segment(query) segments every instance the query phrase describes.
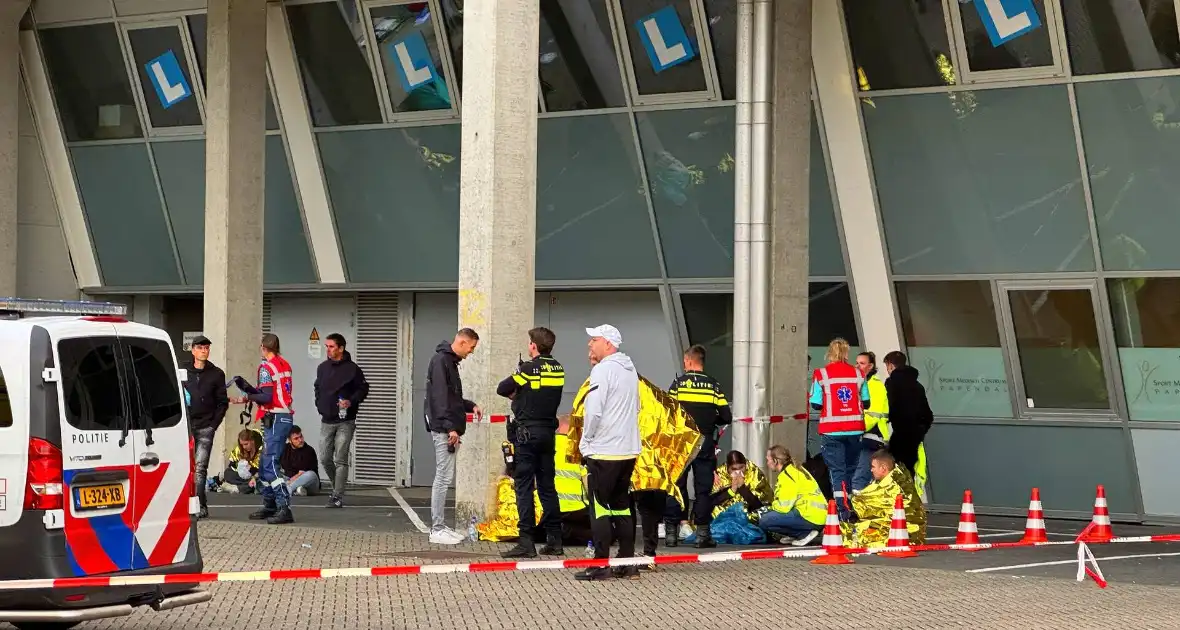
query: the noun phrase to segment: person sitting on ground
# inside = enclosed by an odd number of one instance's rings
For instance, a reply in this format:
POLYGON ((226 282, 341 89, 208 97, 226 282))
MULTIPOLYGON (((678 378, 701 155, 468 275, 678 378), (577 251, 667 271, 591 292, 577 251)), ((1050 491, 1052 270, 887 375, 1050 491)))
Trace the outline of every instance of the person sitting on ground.
POLYGON ((871 457, 871 472, 873 481, 851 499, 852 509, 856 517, 852 522, 841 523, 846 543, 856 547, 880 547, 887 544, 891 525, 896 497, 901 494, 905 509, 908 534, 911 544, 924 544, 926 537, 926 512, 913 480, 904 466, 900 466, 893 455, 886 448, 875 452, 871 457))
POLYGON ((731 450, 724 461, 714 473, 714 482, 710 499, 713 506, 713 514, 715 518, 735 503, 742 503, 751 523, 758 523, 761 509, 771 504, 773 500, 773 494, 768 480, 757 466, 749 466, 746 456, 741 451, 731 450))
POLYGON ((306 443, 301 429, 298 425, 294 425, 291 430, 286 444, 280 458, 280 466, 283 472, 286 483, 291 494, 301 496, 314 495, 319 493, 321 484, 318 475, 319 466, 316 452, 313 447, 306 443))
POLYGON ((827 513, 826 502, 817 482, 808 471, 794 462, 788 450, 779 444, 768 448, 766 460, 768 470, 777 474, 773 504, 760 516, 759 525, 766 532, 792 539, 793 546, 804 546, 816 540, 824 524, 827 513))
POLYGON ((249 494, 256 492, 263 442, 263 435, 255 429, 245 428, 238 433, 238 444, 230 453, 225 471, 222 477, 221 492, 249 494))

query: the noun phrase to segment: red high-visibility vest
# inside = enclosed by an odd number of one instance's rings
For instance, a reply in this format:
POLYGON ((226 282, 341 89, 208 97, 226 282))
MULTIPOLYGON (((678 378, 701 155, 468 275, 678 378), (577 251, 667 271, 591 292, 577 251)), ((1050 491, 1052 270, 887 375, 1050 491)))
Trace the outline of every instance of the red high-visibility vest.
POLYGON ((864 380, 855 367, 843 362, 836 362, 814 371, 813 378, 820 385, 823 397, 818 430, 821 435, 833 433, 856 432, 862 433, 866 430, 860 393, 864 380))
POLYGON ((258 376, 258 383, 262 381, 261 375, 264 369, 269 373, 272 381, 267 387, 273 386, 272 402, 268 405, 258 405, 257 416, 259 420, 267 413, 282 413, 289 414, 293 413, 292 402, 293 383, 290 365, 282 356, 276 355, 269 360, 265 360, 259 365, 258 376))

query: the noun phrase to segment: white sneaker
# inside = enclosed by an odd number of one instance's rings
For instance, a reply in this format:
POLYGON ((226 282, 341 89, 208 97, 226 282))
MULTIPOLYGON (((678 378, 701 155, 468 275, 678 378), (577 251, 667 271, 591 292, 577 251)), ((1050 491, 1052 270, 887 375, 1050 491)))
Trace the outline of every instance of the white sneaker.
POLYGON ((302 487, 300 487, 295 490, 293 494, 297 496, 307 496, 307 492, 306 488, 302 487))
POLYGON ((445 528, 440 530, 432 531, 429 538, 430 544, 453 545, 457 545, 463 542, 463 537, 456 532, 445 528))
POLYGON ((682 540, 695 533, 695 531, 687 522, 681 522, 679 530, 679 538, 682 540))
POLYGON ((813 530, 802 538, 795 540, 791 542, 791 546, 802 547, 807 545, 816 539, 819 535, 819 531, 813 530))

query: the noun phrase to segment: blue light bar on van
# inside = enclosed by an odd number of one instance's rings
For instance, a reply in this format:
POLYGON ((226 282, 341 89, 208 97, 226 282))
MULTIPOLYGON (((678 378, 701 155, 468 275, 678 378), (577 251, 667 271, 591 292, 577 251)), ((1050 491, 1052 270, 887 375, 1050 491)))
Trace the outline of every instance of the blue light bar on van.
POLYGON ((0 298, 0 312, 16 313, 34 315, 96 315, 127 316, 127 307, 121 304, 100 302, 77 301, 40 300, 32 299, 0 298))

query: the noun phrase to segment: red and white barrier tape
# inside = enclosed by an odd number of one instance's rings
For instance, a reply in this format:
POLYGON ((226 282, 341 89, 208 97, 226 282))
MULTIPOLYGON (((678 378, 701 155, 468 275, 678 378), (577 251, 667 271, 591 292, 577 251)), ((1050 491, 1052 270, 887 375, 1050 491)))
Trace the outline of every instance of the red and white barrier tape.
POLYGON ((479 418, 476 418, 475 414, 469 413, 466 416, 467 423, 503 423, 507 422, 510 416, 506 415, 483 415, 479 418))
MULTIPOLYGON (((780 415, 772 416, 748 417, 736 418, 735 421, 750 424, 778 424, 783 422, 789 417, 780 415)), ((796 420, 808 420, 808 414, 796 414, 788 418, 796 420)))
MULTIPOLYGON (((814 557, 839 554, 856 555, 873 555, 888 551, 969 551, 993 549, 1070 545, 1077 544, 1072 540, 1035 543, 1003 542, 971 544, 931 544, 886 548, 848 548, 831 553, 822 548, 794 549, 776 549, 626 558, 596 559, 592 558, 545 561, 501 562, 391 566, 364 568, 322 569, 298 569, 190 574, 118 576, 0 581, 0 591, 64 588, 85 588, 226 582, 273 581, 285 580, 460 573, 480 573, 632 566, 678 564, 702 564, 720 562, 814 557)), ((1119 537, 1101 544, 1157 542, 1180 542, 1180 534, 1119 537)))

